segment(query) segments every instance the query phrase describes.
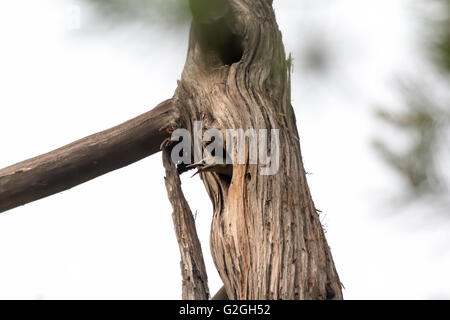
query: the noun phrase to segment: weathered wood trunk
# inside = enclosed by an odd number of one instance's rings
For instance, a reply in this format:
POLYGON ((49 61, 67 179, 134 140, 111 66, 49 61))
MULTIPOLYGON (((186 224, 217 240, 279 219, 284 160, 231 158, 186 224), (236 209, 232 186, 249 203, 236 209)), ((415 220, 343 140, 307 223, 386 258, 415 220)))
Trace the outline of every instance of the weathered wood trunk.
MULTIPOLYGON (((227 3, 221 2, 223 15, 212 19, 194 19, 191 30, 187 59, 180 83, 173 99, 179 107, 182 118, 181 125, 193 131, 193 121, 202 121, 204 129, 280 129, 280 169, 276 175, 260 175, 261 165, 234 165, 231 182, 214 173, 202 173, 202 178, 213 204, 214 214, 211 231, 211 245, 214 261, 224 283, 229 299, 342 299, 341 285, 307 183, 303 166, 295 118, 290 99, 290 69, 272 7, 272 0, 231 0, 227 3)), ((205 18, 205 12, 200 12, 196 16, 205 18)))

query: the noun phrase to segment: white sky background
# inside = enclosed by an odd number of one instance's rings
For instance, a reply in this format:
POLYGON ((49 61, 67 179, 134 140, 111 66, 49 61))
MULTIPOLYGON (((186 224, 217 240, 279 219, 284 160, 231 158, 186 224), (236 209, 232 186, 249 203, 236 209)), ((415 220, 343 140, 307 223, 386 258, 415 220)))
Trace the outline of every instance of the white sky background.
MULTIPOLYGON (((412 1, 364 0, 330 1, 326 9, 313 11, 312 1, 276 0, 274 5, 287 50, 296 54, 311 30, 326 26, 335 32, 330 39, 336 64, 327 81, 319 81, 312 74, 301 74, 294 59, 293 103, 297 116, 305 165, 316 206, 323 212, 327 235, 341 279, 346 288, 344 295, 346 299, 450 298, 450 251, 448 247, 450 222, 434 214, 431 208, 412 207, 404 212, 390 208, 389 199, 402 185, 371 149, 370 139, 382 129, 373 118, 373 103, 395 104, 398 100, 392 87, 393 76, 405 72, 421 72, 420 57, 414 54, 414 35, 417 30, 411 8, 412 1)), ((188 29, 181 32, 156 28, 150 32, 143 25, 135 24, 92 35, 66 29, 67 9, 77 1, 30 1, 17 0, 0 2, 0 168, 51 150, 93 133, 106 129, 147 111, 160 102, 172 96, 183 67, 187 48, 188 29)), ((180 260, 163 178, 164 172, 159 154, 67 191, 0 215, 0 298, 47 299, 179 299, 181 295, 180 260)), ((222 285, 209 255, 209 229, 212 213, 210 202, 200 180, 183 176, 183 188, 193 211, 197 211, 197 225, 207 261, 211 292, 215 293, 222 285)), ((81 6, 81 23, 89 13, 89 9, 81 6)))

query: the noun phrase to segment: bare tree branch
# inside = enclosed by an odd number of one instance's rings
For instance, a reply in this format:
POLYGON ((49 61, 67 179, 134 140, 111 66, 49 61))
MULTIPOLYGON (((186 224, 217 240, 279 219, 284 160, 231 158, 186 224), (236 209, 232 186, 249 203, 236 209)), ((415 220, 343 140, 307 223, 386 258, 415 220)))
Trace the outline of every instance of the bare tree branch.
POLYGON ((209 299, 209 291, 207 281, 207 275, 200 243, 197 234, 194 218, 181 189, 181 182, 175 165, 171 160, 169 149, 163 148, 163 162, 166 172, 165 182, 169 199, 173 208, 173 212, 172 216, 175 230, 180 250, 181 260, 180 264, 183 278, 182 285, 182 300, 205 300, 209 299))
POLYGON ((115 127, 87 137, 48 153, 16 164, 0 170, 0 212, 2 212, 68 189, 114 170, 121 168, 159 151, 161 143, 169 136, 179 118, 179 113, 177 108, 171 100, 166 100, 150 111, 115 127))

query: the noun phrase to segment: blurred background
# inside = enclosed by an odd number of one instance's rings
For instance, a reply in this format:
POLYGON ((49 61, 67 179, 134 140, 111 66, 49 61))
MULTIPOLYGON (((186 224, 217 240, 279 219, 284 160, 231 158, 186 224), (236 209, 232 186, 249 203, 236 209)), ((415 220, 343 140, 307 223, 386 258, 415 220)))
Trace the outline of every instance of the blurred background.
MULTIPOLYGON (((287 52, 293 54, 292 96, 300 133, 304 162, 316 207, 322 211, 321 217, 347 299, 450 299, 450 193, 450 0, 300 0, 274 0, 274 7, 287 52)), ((41 0, 2 1, 0 9, 0 168, 51 150, 144 113, 172 95, 186 58, 190 18, 186 0, 41 0)), ((59 194, 0 215, 0 299, 179 299, 181 295, 180 259, 164 184, 160 154, 59 194)), ((211 294, 215 293, 222 285, 209 253, 209 232, 212 215, 212 207, 200 179, 182 177, 185 194, 195 215, 207 265, 211 294)))

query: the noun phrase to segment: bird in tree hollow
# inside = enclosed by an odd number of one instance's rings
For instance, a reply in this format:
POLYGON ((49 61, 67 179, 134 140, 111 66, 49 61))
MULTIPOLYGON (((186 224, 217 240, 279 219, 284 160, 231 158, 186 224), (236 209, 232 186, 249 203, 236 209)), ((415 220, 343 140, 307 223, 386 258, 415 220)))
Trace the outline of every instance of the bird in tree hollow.
POLYGON ((186 168, 191 169, 197 169, 197 171, 192 177, 202 172, 213 172, 227 176, 231 178, 233 171, 233 164, 227 164, 223 158, 215 156, 209 156, 195 163, 186 166, 186 168))

